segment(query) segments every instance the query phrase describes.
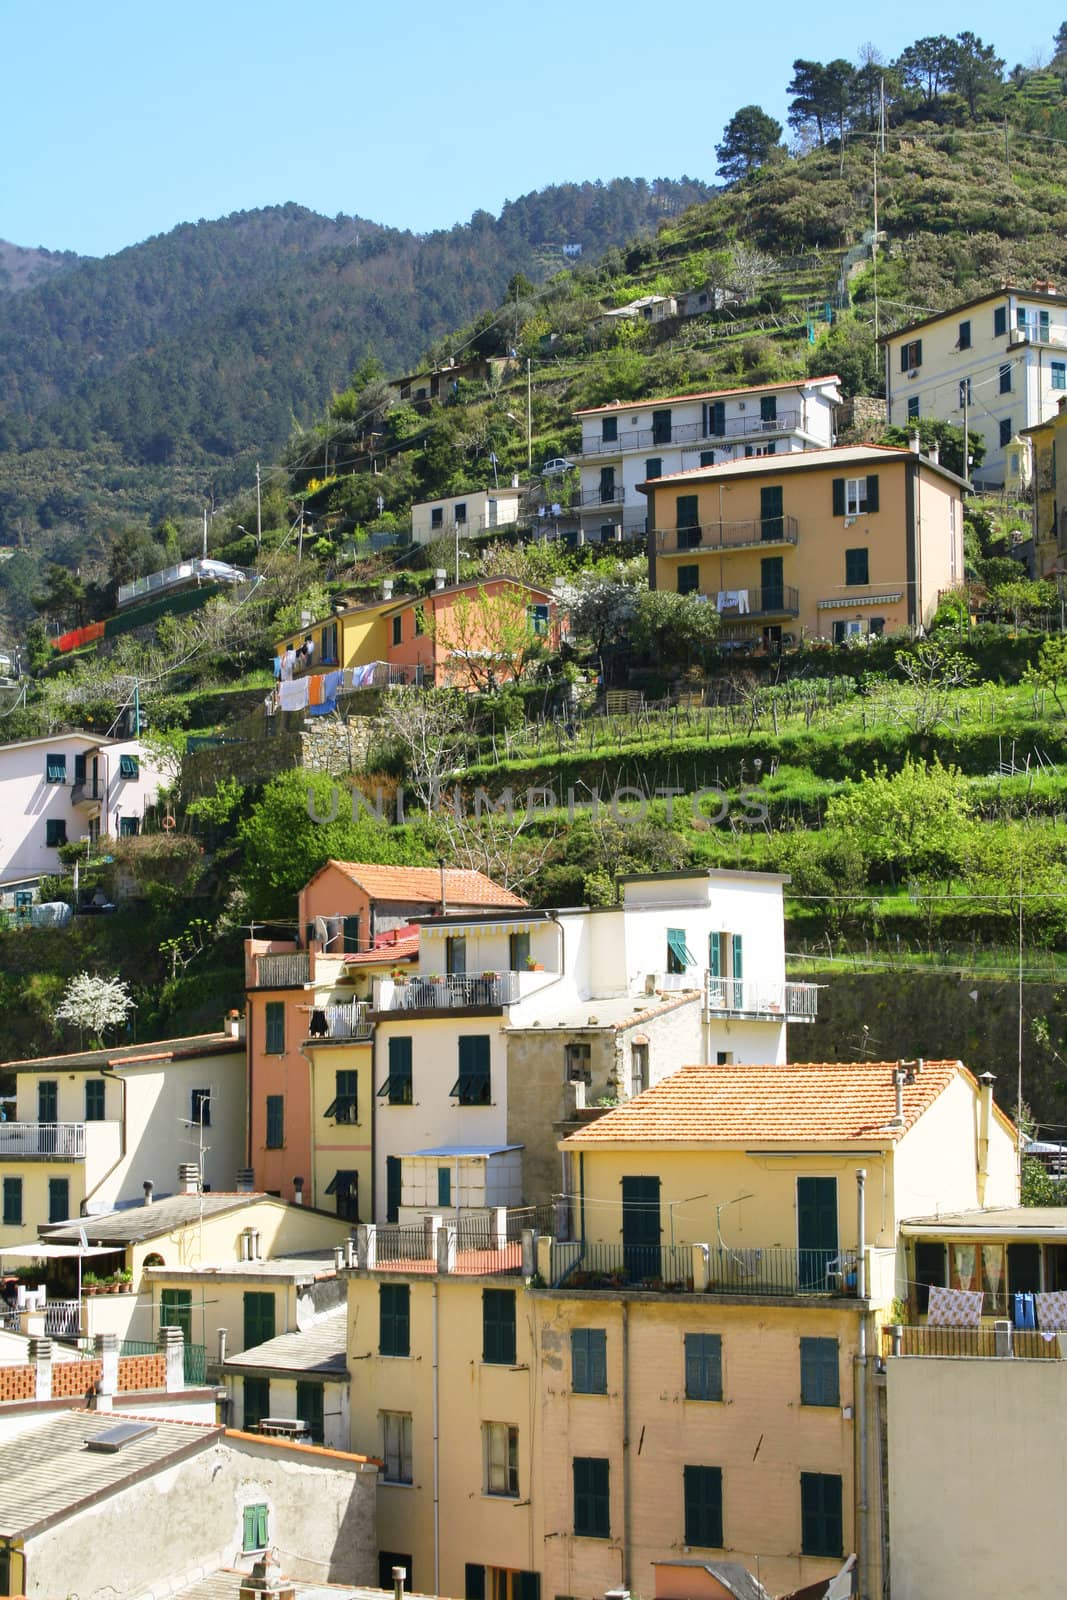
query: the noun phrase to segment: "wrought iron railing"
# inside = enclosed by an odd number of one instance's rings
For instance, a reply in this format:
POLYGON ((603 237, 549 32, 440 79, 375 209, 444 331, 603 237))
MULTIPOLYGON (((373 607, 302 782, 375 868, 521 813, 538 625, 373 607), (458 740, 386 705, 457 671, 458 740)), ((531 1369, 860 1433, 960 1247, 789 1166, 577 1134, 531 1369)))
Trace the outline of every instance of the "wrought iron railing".
POLYGON ((724 618, 730 621, 746 616, 799 615, 799 594, 797 588, 783 584, 756 588, 709 591, 709 599, 713 601, 724 618))
POLYGON ((379 1011, 396 1012, 419 1010, 447 1010, 461 1008, 496 1007, 514 1003, 519 997, 519 973, 504 972, 499 974, 467 975, 416 976, 405 981, 377 980, 375 988, 375 1006, 379 1011))
POLYGON ((710 444, 723 439, 734 440, 794 431, 801 426, 801 413, 789 410, 770 418, 752 414, 726 419, 722 429, 713 431, 701 421, 663 425, 647 429, 621 429, 614 440, 592 437, 583 438, 582 456, 616 455, 633 450, 646 450, 668 446, 706 441, 710 444))
POLYGON ((83 1159, 85 1155, 85 1123, 33 1122, 9 1122, 0 1124, 0 1159, 17 1159, 23 1157, 43 1157, 61 1159, 83 1159))
POLYGON ((818 985, 799 983, 770 984, 708 975, 706 982, 707 1007, 708 1011, 795 1020, 814 1020, 817 1014, 818 985))
MULTIPOLYGON (((854 1296, 857 1291, 857 1260, 855 1251, 801 1250, 779 1247, 707 1247, 704 1294, 799 1296, 854 1296)), ((695 1292, 694 1260, 698 1247, 692 1245, 648 1244, 637 1245, 578 1241, 552 1245, 552 1286, 591 1290, 621 1288, 695 1292)))
POLYGON ((69 1339, 79 1337, 81 1331, 80 1322, 80 1300, 48 1300, 45 1306, 45 1334, 49 1337, 69 1339))
POLYGON ((691 1291, 693 1287, 693 1254, 691 1246, 643 1245, 576 1241, 553 1246, 553 1287, 596 1290, 627 1287, 650 1290, 665 1288, 691 1291))
POLYGON ((773 543, 796 544, 800 535, 796 517, 784 516, 748 519, 655 530, 657 553, 668 554, 758 546, 773 543))
POLYGON ((308 1029, 308 1037, 313 1040, 369 1040, 373 1035, 370 1003, 365 1001, 354 1001, 345 1003, 331 1004, 312 1009, 308 1029))

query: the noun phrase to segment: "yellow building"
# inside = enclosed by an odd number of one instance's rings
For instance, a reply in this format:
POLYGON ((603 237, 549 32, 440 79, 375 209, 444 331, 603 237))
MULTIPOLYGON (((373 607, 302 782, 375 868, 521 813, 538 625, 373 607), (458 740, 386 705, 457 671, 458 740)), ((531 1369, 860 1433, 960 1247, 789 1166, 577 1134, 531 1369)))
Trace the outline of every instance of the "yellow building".
POLYGON ((740 460, 651 480, 639 486, 648 498, 650 586, 705 596, 721 613, 723 638, 777 643, 822 636, 841 644, 848 639, 928 626, 942 593, 963 581, 962 480, 935 461, 905 449, 861 445, 740 460))
POLYGON ((1037 577, 1060 581, 1067 570, 1067 405, 1061 400, 1059 410, 1051 419, 1023 431, 1031 442, 1033 461, 1034 508, 1033 515, 1034 572, 1037 577))
POLYGON ((775 1593, 831 1577, 851 1550, 859 1553, 864 1593, 876 1593, 883 1565, 874 1361, 876 1325, 905 1284, 898 1240, 901 1219, 944 1205, 1010 1204, 1016 1199, 1015 1132, 993 1104, 991 1080, 979 1085, 959 1063, 687 1067, 562 1142, 572 1236, 506 1245, 507 1229, 479 1250, 445 1217, 424 1228, 362 1228, 348 1287, 352 1436, 386 1461, 379 1491, 379 1544, 414 1573, 414 1585, 479 1600, 535 1600, 539 1594, 596 1597, 617 1586, 652 1594, 657 1562, 706 1558, 739 1562, 775 1593))
POLYGON ((385 615, 396 605, 400 597, 394 597, 392 580, 386 580, 383 586, 384 596, 381 600, 338 609, 330 616, 318 619, 307 626, 293 631, 275 643, 275 655, 282 658, 289 647, 298 652, 308 639, 313 643, 310 658, 298 657, 293 676, 327 669, 348 668, 386 660, 388 646, 392 636, 385 615))

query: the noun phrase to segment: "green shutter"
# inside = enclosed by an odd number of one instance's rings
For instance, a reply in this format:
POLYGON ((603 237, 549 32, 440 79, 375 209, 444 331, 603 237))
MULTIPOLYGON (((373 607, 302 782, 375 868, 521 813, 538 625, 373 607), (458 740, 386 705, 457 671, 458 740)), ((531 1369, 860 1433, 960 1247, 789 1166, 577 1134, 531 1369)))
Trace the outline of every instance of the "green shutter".
POLYGON ((762 397, 760 401, 760 415, 762 421, 774 421, 777 417, 777 399, 774 395, 762 397))
POLYGON ((275 1297, 273 1292, 257 1292, 245 1292, 243 1302, 244 1320, 244 1349, 251 1349, 275 1337, 275 1297))
POLYGON ((483 1362, 490 1364, 513 1365, 516 1359, 516 1299, 514 1290, 484 1289, 483 1294, 483 1362))
POLYGON ((245 1431, 253 1431, 262 1419, 270 1414, 270 1378, 245 1376, 242 1383, 243 1397, 243 1427, 245 1431))
POLYGON ((699 592, 699 568, 697 564, 687 565, 679 565, 677 572, 677 592, 684 595, 699 592))
POLYGON ((540 1573, 520 1570, 516 1575, 517 1582, 513 1589, 514 1600, 540 1600, 540 1573))
POLYGON ((744 975, 743 950, 743 937, 739 934, 733 934, 731 940, 731 947, 732 967, 731 976, 735 979, 742 979, 744 975))
POLYGON ((191 1341, 192 1323, 192 1291, 181 1289, 163 1289, 160 1294, 159 1326, 175 1326, 181 1328, 184 1342, 188 1345, 191 1341))
POLYGON ((708 1401, 722 1400, 722 1375, 721 1336, 717 1334, 686 1334, 685 1339, 685 1390, 687 1398, 708 1401))
POLYGON ((800 1338, 801 1375, 801 1401, 803 1405, 835 1407, 839 1404, 839 1358, 838 1341, 833 1338, 800 1338))
POLYGON ((23 1221, 23 1188, 22 1179, 5 1177, 3 1181, 3 1222, 5 1226, 21 1226, 23 1221))
POLYGON ((724 935, 719 932, 712 932, 709 937, 709 963, 711 976, 717 978, 723 976, 722 943, 724 935))
POLYGON ((574 1534, 581 1537, 610 1538, 610 1465, 608 1459, 575 1457, 573 1461, 574 1534))
POLYGON ((320 1382, 300 1380, 296 1386, 297 1417, 306 1422, 311 1434, 312 1442, 321 1445, 324 1441, 324 1385, 320 1382))
POLYGON ((451 1184, 451 1167, 439 1167, 437 1173, 437 1205, 444 1207, 450 1207, 452 1203, 451 1184))
POLYGON ((832 482, 832 516, 844 517, 846 504, 845 489, 845 478, 835 478, 832 482))
POLYGON ((280 1095, 267 1095, 266 1100, 266 1120, 265 1147, 271 1149, 283 1148, 284 1143, 284 1097, 280 1095))
POLYGON ((265 1051, 270 1054, 283 1054, 285 1050, 285 1009, 284 1002, 267 1002, 265 1006, 265 1051))
POLYGON ((879 480, 877 474, 867 475, 866 485, 867 489, 867 502, 866 509, 868 513, 879 511, 879 480))
POLYGON ((49 1223, 66 1221, 70 1215, 69 1188, 69 1180, 65 1178, 51 1178, 48 1185, 49 1201, 49 1223))
POLYGON ((842 1517, 842 1481, 840 1476, 831 1474, 801 1473, 802 1554, 839 1558, 842 1553, 843 1528, 842 1517))
POLYGON ((490 1040, 487 1035, 459 1036, 459 1076, 450 1093, 465 1105, 489 1105, 491 1095, 490 1040))
POLYGON ((722 1512, 722 1468, 686 1465, 683 1472, 684 1492, 685 1544, 707 1548, 721 1548, 723 1543, 722 1512))
POLYGON ((604 1394, 607 1390, 606 1353, 606 1329, 574 1329, 571 1336, 572 1352, 572 1390, 577 1393, 604 1394))
POLYGON ((379 1354, 406 1358, 410 1354, 410 1287, 406 1284, 379 1284, 379 1354))
POLYGON ((676 527, 680 530, 699 526, 698 495, 679 495, 676 501, 676 527))

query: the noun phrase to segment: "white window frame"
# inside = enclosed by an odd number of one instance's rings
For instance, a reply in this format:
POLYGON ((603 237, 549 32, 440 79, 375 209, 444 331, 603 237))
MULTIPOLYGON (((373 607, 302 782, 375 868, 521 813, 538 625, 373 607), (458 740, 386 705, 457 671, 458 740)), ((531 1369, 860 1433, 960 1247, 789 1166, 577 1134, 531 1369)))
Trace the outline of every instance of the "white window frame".
POLYGON ((381 1411, 381 1423, 383 1470, 382 1483, 411 1485, 413 1481, 412 1436, 412 1415, 408 1413, 381 1411))
POLYGON ((845 478, 845 517, 854 517, 867 513, 867 477, 845 478))
POLYGON ((484 1482, 486 1495, 516 1499, 519 1494, 518 1445, 518 1428, 510 1424, 497 1422, 485 1422, 483 1428, 484 1482))

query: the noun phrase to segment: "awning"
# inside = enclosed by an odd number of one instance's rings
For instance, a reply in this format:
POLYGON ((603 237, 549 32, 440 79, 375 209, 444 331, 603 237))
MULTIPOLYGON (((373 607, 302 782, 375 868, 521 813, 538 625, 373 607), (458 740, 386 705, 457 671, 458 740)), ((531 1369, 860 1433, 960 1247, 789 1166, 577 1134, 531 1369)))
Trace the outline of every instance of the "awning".
POLYGON ((95 1247, 41 1242, 37 1244, 18 1245, 7 1247, 0 1247, 0 1260, 13 1257, 36 1260, 85 1257, 119 1253, 125 1248, 122 1244, 109 1247, 95 1247))
POLYGON ((686 945, 684 935, 677 930, 667 930, 668 945, 671 955, 686 968, 696 967, 697 961, 686 945))
POLYGON ((339 1194, 346 1195, 351 1193, 353 1189, 358 1188, 358 1172, 354 1170, 338 1170, 326 1188, 325 1193, 331 1195, 339 1194))

